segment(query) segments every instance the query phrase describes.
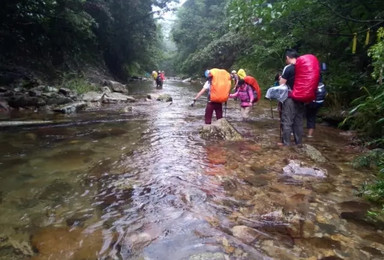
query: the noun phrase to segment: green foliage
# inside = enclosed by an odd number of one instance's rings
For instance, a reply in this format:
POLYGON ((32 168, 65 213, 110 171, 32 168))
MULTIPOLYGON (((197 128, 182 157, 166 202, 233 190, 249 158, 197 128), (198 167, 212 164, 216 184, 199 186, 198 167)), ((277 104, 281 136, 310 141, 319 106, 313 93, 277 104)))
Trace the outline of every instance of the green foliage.
POLYGON ((70 89, 77 92, 78 94, 82 94, 91 91, 95 91, 98 89, 97 88, 89 83, 82 75, 78 75, 71 73, 65 73, 63 76, 62 81, 60 85, 62 87, 70 89))
POLYGON ((107 1, 101 0, 2 0, 0 11, 0 60, 18 65, 28 65, 34 68, 38 65, 61 70, 81 70, 85 63, 105 63, 111 72, 122 79, 126 79, 127 75, 130 70, 126 70, 126 65, 130 68, 139 64, 142 69, 153 67, 158 49, 158 33, 153 8, 166 9, 172 0, 111 0, 107 1))
POLYGON ((228 29, 225 22, 226 20, 225 8, 228 1, 216 0, 205 1, 203 0, 187 0, 177 14, 178 19, 171 33, 179 52, 174 63, 179 65, 179 72, 191 74, 201 74, 203 70, 212 67, 229 67, 234 60, 236 48, 238 47, 239 41, 234 37, 234 33, 227 35, 228 29))
POLYGON ((378 80, 379 84, 382 85, 384 64, 384 27, 382 27, 378 29, 377 34, 377 38, 378 42, 369 49, 368 52, 369 56, 372 57, 373 62, 372 63, 374 70, 372 74, 373 77, 378 80))

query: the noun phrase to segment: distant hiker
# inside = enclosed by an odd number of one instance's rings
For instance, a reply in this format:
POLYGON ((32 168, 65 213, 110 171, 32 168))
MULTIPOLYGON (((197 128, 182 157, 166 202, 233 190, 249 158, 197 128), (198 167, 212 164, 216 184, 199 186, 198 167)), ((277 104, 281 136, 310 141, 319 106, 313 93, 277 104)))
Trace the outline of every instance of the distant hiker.
POLYGON ((315 56, 309 54, 298 57, 296 50, 288 49, 285 54, 286 62, 288 65, 284 68, 279 84, 286 84, 289 90, 287 99, 282 104, 282 114, 281 118, 282 132, 282 141, 279 145, 289 146, 291 133, 293 134, 296 145, 302 145, 303 123, 303 118, 305 109, 304 104, 313 100, 315 93, 314 84, 318 85, 319 79, 319 74, 320 72, 318 60, 315 56))
POLYGON ((154 81, 155 85, 156 87, 157 85, 157 79, 158 75, 157 71, 152 71, 152 74, 151 75, 154 81))
POLYGON ((162 88, 163 84, 163 77, 161 71, 158 71, 157 74, 156 83, 156 87, 158 88, 162 88))
POLYGON ((215 69, 205 70, 205 76, 207 79, 203 87, 193 100, 192 106, 200 96, 204 94, 208 89, 208 101, 206 106, 205 115, 205 124, 211 124, 212 120, 213 112, 214 110, 216 115, 217 120, 223 117, 223 113, 222 104, 228 100, 229 94, 231 86, 231 79, 230 75, 226 70, 222 69, 218 69, 214 68, 215 69))
POLYGON ((238 89, 235 94, 230 94, 229 98, 239 98, 240 102, 241 112, 242 119, 245 121, 248 120, 250 112, 252 108, 254 99, 255 99, 254 94, 254 92, 251 86, 249 86, 243 79, 238 81, 238 89))
POLYGON ((325 85, 320 81, 318 85, 318 87, 316 91, 316 96, 315 100, 314 100, 308 104, 305 105, 306 113, 307 125, 308 133, 307 137, 312 139, 314 131, 316 127, 316 117, 319 110, 323 105, 327 93, 325 85))
POLYGON ((237 91, 238 82, 239 80, 239 76, 237 74, 236 70, 232 70, 231 74, 231 78, 234 83, 234 86, 233 84, 235 92, 237 91))

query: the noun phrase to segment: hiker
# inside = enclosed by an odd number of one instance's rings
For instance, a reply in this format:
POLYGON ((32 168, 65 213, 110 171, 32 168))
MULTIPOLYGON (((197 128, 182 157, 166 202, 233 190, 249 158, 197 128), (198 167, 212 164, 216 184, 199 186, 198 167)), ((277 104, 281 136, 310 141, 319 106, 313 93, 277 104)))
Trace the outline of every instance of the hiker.
POLYGON ((197 99, 207 91, 208 91, 208 100, 205 111, 205 124, 211 124, 212 120, 213 112, 214 110, 216 115, 217 120, 223 118, 223 113, 222 104, 227 101, 229 96, 229 92, 231 87, 231 79, 230 74, 226 71, 222 69, 213 69, 209 70, 206 70, 204 74, 207 79, 203 87, 193 100, 192 107, 197 99))
POLYGON ((238 85, 239 77, 236 72, 236 70, 232 70, 231 75, 231 79, 232 79, 234 83, 234 88, 236 93, 238 85))
POLYGON ((161 71, 158 71, 157 74, 156 83, 156 87, 158 88, 162 88, 163 82, 163 77, 161 71))
POLYGON ((320 81, 316 92, 316 96, 315 100, 314 100, 308 104, 305 105, 306 113, 307 125, 308 133, 307 137, 312 139, 316 125, 316 117, 319 110, 322 106, 324 102, 327 93, 326 90, 325 86, 322 82, 321 77, 320 75, 320 81))
POLYGON ((284 67, 283 72, 280 78, 279 83, 281 85, 285 84, 288 88, 289 92, 288 97, 281 105, 282 112, 281 115, 282 137, 282 143, 277 143, 280 145, 289 146, 290 144, 291 133, 293 132, 294 140, 297 145, 302 145, 303 123, 303 118, 305 109, 303 102, 296 101, 291 98, 290 94, 293 90, 295 78, 295 66, 298 55, 296 51, 292 49, 288 49, 285 54, 286 62, 287 66, 284 67))
POLYGON ((239 98, 240 102, 241 111, 241 115, 243 120, 244 121, 248 120, 250 111, 251 111, 253 104, 254 98, 254 92, 251 86, 250 86, 242 79, 238 81, 238 89, 235 94, 230 94, 229 98, 239 98))
POLYGON ((154 83, 156 87, 157 85, 157 79, 158 75, 157 71, 152 71, 152 75, 151 73, 153 80, 154 78, 154 83))
POLYGON ((255 103, 259 101, 261 97, 261 90, 259 85, 256 79, 253 77, 249 75, 247 75, 244 69, 239 69, 239 70, 237 73, 238 77, 239 75, 239 80, 244 80, 244 82, 252 88, 253 92, 254 98, 252 102, 255 103))

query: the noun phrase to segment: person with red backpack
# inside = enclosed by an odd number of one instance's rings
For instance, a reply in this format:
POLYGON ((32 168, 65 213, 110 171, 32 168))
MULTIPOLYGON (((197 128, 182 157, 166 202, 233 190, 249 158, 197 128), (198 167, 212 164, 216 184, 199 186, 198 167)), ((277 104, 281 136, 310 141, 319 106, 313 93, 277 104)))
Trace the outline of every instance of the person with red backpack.
POLYGON ((207 91, 208 91, 208 101, 206 106, 205 115, 205 124, 211 124, 213 113, 214 110, 216 115, 217 120, 223 118, 223 113, 222 104, 226 102, 229 96, 231 85, 231 76, 226 70, 222 69, 218 69, 214 68, 215 69, 205 70, 205 76, 207 79, 203 87, 193 100, 192 107, 197 99, 207 91))
POLYGON ((310 54, 303 55, 299 57, 296 50, 288 49, 285 54, 287 66, 284 69, 279 83, 281 85, 285 84, 288 88, 288 97, 282 104, 281 127, 282 125, 282 143, 278 143, 281 145, 290 146, 290 136, 292 132, 293 134, 296 145, 302 145, 303 125, 303 119, 305 111, 305 103, 312 102, 315 98, 316 89, 319 82, 320 69, 318 60, 314 55, 310 54))
POLYGON ((282 143, 278 143, 278 145, 290 146, 291 133, 293 132, 295 142, 298 146, 302 144, 303 127, 303 119, 305 108, 303 102, 296 101, 289 96, 292 91, 294 86, 295 76, 295 67, 296 61, 298 57, 298 53, 292 49, 288 49, 285 54, 287 66, 285 66, 282 74, 279 81, 280 85, 286 84, 289 91, 288 97, 281 105, 282 112, 281 115, 282 139, 282 143))
POLYGON ((250 112, 252 108, 254 100, 255 99, 254 92, 251 86, 250 86, 242 79, 238 81, 238 86, 237 90, 234 94, 230 94, 229 98, 237 98, 240 100, 241 114, 242 118, 244 121, 248 120, 250 112))

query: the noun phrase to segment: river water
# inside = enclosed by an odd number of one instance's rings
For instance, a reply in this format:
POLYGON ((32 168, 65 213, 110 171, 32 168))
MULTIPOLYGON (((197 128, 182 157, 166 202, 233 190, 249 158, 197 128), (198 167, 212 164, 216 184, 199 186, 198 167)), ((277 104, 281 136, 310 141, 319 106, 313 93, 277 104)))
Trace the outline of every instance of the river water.
POLYGON ((130 85, 130 92, 139 101, 129 104, 133 110, 124 109, 127 104, 111 105, 71 115, 16 113, 11 115, 11 120, 36 119, 56 120, 62 123, 46 126, 3 128, 0 133, 0 259, 203 259, 384 259, 384 235, 382 223, 370 219, 365 213, 371 205, 357 196, 357 191, 363 182, 372 178, 372 173, 353 169, 350 162, 360 151, 352 144, 349 134, 326 126, 319 126, 313 139, 304 139, 305 143, 313 145, 328 159, 326 163, 314 163, 294 147, 277 148, 279 120, 271 118, 270 104, 264 100, 253 110, 251 122, 242 122, 237 102, 229 101, 226 117, 246 139, 236 142, 210 141, 200 139, 199 128, 203 123, 205 102, 202 97, 193 108, 188 105, 202 85, 168 81, 161 90, 155 89, 150 81, 130 85), (282 169, 292 158, 327 170, 328 178, 296 177, 283 175, 282 169), (145 100, 146 93, 170 93, 174 102, 169 103, 145 100))

